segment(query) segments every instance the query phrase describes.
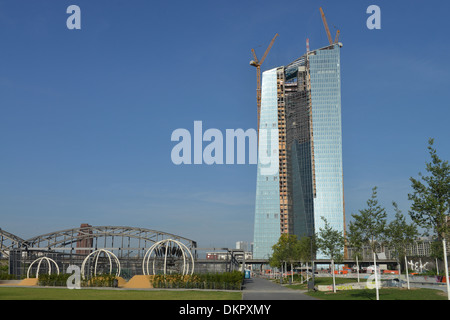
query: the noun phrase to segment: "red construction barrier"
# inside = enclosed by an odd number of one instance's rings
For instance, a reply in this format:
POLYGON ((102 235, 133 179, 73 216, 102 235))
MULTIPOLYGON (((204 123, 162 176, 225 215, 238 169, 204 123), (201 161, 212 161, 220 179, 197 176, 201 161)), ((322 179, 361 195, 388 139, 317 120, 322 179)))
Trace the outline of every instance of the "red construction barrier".
POLYGON ((383 270, 383 273, 386 274, 394 274, 398 275, 399 274, 398 270, 383 270))

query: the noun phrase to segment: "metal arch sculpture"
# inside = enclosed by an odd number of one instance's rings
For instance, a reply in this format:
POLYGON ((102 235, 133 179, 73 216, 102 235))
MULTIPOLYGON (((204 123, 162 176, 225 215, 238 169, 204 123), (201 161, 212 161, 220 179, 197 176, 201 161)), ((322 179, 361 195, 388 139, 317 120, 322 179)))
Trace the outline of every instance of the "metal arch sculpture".
POLYGON ((194 258, 190 250, 182 242, 172 239, 166 239, 160 241, 156 243, 145 253, 142 264, 143 272, 144 275, 150 275, 149 264, 152 257, 152 272, 154 276, 157 270, 156 265, 157 263, 162 264, 163 272, 165 276, 167 273, 168 259, 172 260, 173 263, 175 259, 179 260, 182 258, 183 267, 180 273, 183 275, 193 274, 194 270, 194 258))
POLYGON ((39 272, 41 265, 42 262, 45 261, 47 262, 49 269, 48 273, 50 276, 52 269, 52 263, 56 266, 57 274, 59 275, 60 273, 59 268, 57 264, 53 259, 46 257, 40 257, 32 262, 29 267, 27 271, 27 278, 29 278, 31 269, 34 263, 38 262, 38 264, 36 272, 36 278, 39 278, 39 272))
POLYGON ((109 261, 109 273, 112 274, 113 266, 113 260, 116 264, 117 268, 116 277, 119 277, 121 272, 121 267, 120 262, 116 255, 110 251, 103 249, 99 249, 89 254, 83 261, 81 268, 81 275, 84 280, 85 278, 85 270, 86 264, 92 256, 95 260, 94 271, 94 276, 97 276, 98 260, 99 258, 101 253, 105 253, 109 261))

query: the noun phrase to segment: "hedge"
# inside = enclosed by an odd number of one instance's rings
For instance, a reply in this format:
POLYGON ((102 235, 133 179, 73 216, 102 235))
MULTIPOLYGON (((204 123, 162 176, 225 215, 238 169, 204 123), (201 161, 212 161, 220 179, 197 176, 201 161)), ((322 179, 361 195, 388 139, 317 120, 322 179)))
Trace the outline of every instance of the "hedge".
POLYGON ((163 275, 155 275, 149 280, 154 288, 170 288, 193 289, 210 289, 233 290, 240 290, 241 288, 244 277, 244 273, 237 271, 232 272, 218 273, 211 273, 187 275, 184 276, 179 274, 163 275))

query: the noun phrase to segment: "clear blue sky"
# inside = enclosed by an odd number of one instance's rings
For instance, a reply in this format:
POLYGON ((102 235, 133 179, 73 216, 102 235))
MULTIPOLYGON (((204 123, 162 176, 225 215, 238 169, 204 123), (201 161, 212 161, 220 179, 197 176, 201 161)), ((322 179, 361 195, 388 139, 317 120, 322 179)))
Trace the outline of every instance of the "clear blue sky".
POLYGON ((409 178, 423 171, 428 158, 427 139, 434 136, 439 155, 450 160, 449 26, 450 4, 446 1, 334 1, 145 1, 55 0, 25 1, 1 0, 0 5, 0 227, 25 238, 44 233, 78 226, 82 223, 143 227, 178 234, 198 241, 200 246, 234 246, 237 240, 252 241, 257 166, 174 166, 169 155, 175 143, 170 140, 172 131, 178 128, 193 130, 193 121, 201 120, 205 129, 256 129, 256 71, 249 64, 253 47, 260 57, 276 32, 280 34, 262 69, 284 65, 304 54, 307 36, 312 48, 325 47, 327 40, 318 8, 323 5, 333 36, 337 26, 341 31, 343 145, 346 216, 364 207, 373 186, 379 186, 379 198, 392 214, 390 202, 396 200, 406 215, 408 208, 407 193, 411 191, 409 178), (382 30, 368 30, 366 9, 371 3, 381 6, 382 30), (66 9, 71 3, 81 7, 81 30, 68 30, 66 9))

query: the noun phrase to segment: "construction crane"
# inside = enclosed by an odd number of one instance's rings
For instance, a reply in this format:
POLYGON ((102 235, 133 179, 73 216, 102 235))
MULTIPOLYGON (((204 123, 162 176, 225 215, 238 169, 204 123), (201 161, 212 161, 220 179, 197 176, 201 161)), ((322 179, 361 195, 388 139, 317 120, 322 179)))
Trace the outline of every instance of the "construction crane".
POLYGON ((276 38, 280 35, 277 33, 272 40, 270 44, 264 54, 260 61, 259 61, 253 48, 252 51, 251 49, 254 60, 250 61, 250 65, 256 67, 257 71, 257 106, 258 132, 259 130, 260 119, 261 103, 261 67, 268 54, 272 47, 274 43, 276 38))
POLYGON ((333 45, 333 43, 338 43, 339 38, 340 34, 340 30, 337 30, 337 31, 334 42, 333 42, 330 31, 328 25, 323 9, 320 6, 320 10, 323 22, 327 35, 330 45, 333 45))

